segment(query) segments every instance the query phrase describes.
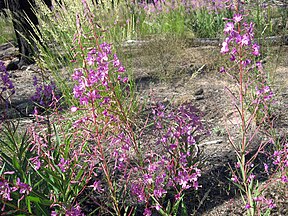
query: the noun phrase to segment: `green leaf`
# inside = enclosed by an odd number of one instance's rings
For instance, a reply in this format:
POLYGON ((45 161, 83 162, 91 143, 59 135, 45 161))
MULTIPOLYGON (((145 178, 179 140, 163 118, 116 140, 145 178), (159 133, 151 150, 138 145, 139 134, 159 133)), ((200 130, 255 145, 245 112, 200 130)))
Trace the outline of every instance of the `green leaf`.
POLYGON ((21 167, 18 161, 15 156, 14 156, 12 160, 13 165, 15 168, 16 169, 20 171, 21 169, 21 167))
POLYGON ((171 215, 177 215, 179 206, 183 199, 185 194, 183 194, 177 201, 173 206, 172 209, 171 213, 173 214, 171 215))
POLYGON ((2 176, 2 174, 4 171, 5 165, 5 161, 3 165, 3 166, 0 171, 0 176, 2 176))
POLYGON ((169 199, 168 202, 166 209, 166 212, 170 212, 171 210, 171 203, 169 199))
POLYGON ((188 216, 187 208, 183 200, 181 203, 181 216, 188 216))
POLYGON ((29 213, 32 213, 31 206, 31 204, 29 196, 27 197, 26 197, 25 201, 26 199, 26 203, 28 210, 29 213))
POLYGON ((28 199, 33 202, 39 202, 37 203, 41 202, 41 199, 39 197, 31 196, 27 196, 28 199))

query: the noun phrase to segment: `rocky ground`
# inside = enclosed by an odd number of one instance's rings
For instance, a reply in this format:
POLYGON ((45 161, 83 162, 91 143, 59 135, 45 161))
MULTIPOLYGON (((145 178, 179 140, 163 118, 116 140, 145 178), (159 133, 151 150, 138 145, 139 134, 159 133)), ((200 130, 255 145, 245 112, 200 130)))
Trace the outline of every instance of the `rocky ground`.
MULTIPOLYGON (((159 52, 156 57, 152 57, 154 66, 147 67, 149 61, 151 64, 151 53, 142 50, 138 51, 145 53, 133 58, 129 59, 137 84, 137 88, 140 96, 144 98, 152 93, 154 98, 164 102, 171 102, 175 104, 191 103, 203 113, 203 122, 207 128, 211 131, 211 135, 199 145, 204 152, 204 156, 206 160, 204 171, 201 182, 202 186, 199 190, 196 196, 188 197, 190 212, 199 215, 243 215, 240 197, 236 196, 234 192, 235 188, 230 183, 228 179, 230 175, 228 165, 235 163, 235 156, 229 143, 227 133, 225 129, 227 116, 231 116, 232 108, 231 103, 225 91, 225 87, 234 88, 233 84, 217 71, 218 65, 215 66, 215 62, 219 60, 219 48, 214 46, 190 47, 178 49, 177 59, 173 54, 166 56, 171 52, 164 49, 162 54, 159 52), (169 79, 165 80, 166 75, 172 75, 169 79)), ((272 83, 272 87, 276 97, 274 109, 275 115, 275 126, 278 133, 284 135, 288 130, 288 46, 275 46, 266 58, 267 60, 266 67, 269 72, 272 83)), ((39 69, 34 64, 20 69, 13 68, 9 71, 16 88, 16 94, 11 98, 12 106, 9 112, 9 118, 20 118, 22 122, 29 121, 29 116, 33 110, 33 105, 29 99, 34 94, 33 80, 33 76, 39 75, 39 69)), ((273 215, 287 215, 288 197, 288 190, 287 186, 280 187, 276 185, 270 190, 270 196, 276 199, 279 204, 276 210, 275 209, 273 215)), ((0 46, 0 58, 7 65, 12 61, 17 62, 17 50, 10 44, 4 44, 0 46)), ((231 129, 234 125, 227 125, 231 129)))

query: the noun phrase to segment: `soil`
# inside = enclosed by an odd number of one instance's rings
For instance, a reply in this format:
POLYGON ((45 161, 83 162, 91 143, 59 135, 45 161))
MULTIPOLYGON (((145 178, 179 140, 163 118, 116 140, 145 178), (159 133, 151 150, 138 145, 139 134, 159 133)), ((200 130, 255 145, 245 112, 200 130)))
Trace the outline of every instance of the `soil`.
MULTIPOLYGON (((176 104, 191 103, 203 113, 203 123, 207 129, 211 131, 211 135, 198 146, 204 151, 205 164, 200 182, 202 186, 195 195, 187 197, 189 212, 193 215, 244 215, 241 197, 235 193, 236 189, 229 180, 231 176, 229 166, 236 162, 235 155, 231 146, 228 141, 228 136, 225 127, 232 131, 232 136, 237 139, 234 125, 237 119, 232 119, 232 123, 227 123, 226 119, 232 115, 233 107, 225 89, 226 87, 235 88, 232 82, 218 72, 218 65, 214 64, 219 61, 219 46, 207 46, 203 45, 196 47, 191 46, 183 48, 177 50, 177 57, 173 59, 173 53, 164 58, 163 56, 151 57, 152 51, 147 53, 147 48, 136 48, 140 55, 126 61, 131 65, 140 97, 145 98, 152 93, 153 97, 160 101, 176 104), (152 60, 156 61, 153 66, 147 67, 152 60), (165 75, 171 75, 169 79, 165 79, 165 75)), ((279 136, 286 136, 288 128, 288 45, 274 46, 265 58, 267 62, 265 67, 269 72, 276 101, 274 105, 275 119, 274 125, 279 136)), ((21 119, 23 123, 31 121, 31 115, 33 108, 30 98, 34 93, 33 76, 39 76, 40 71, 35 64, 19 69, 9 71, 16 88, 16 94, 11 98, 12 106, 9 111, 8 117, 21 119)), ((288 191, 287 185, 279 185, 276 181, 268 191, 268 196, 274 199, 278 205, 272 212, 273 216, 288 215, 288 191)), ((0 58, 7 65, 12 61, 17 62, 17 49, 10 44, 2 44, 0 48, 0 58)), ((136 50, 130 48, 128 57, 136 50)), ((260 133, 258 139, 265 139, 260 133)), ((171 52, 164 49, 164 52, 171 52)))

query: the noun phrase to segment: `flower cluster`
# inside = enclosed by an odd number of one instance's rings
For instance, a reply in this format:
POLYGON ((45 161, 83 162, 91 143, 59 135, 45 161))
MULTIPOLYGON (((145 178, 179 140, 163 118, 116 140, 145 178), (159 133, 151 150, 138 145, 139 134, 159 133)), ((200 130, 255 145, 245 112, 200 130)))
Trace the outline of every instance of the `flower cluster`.
MULTIPOLYGON (((252 22, 248 23, 245 20, 245 16, 240 13, 239 5, 235 5, 235 13, 232 19, 228 19, 224 29, 224 33, 226 37, 223 42, 220 53, 228 56, 233 65, 229 68, 222 67, 220 71, 226 73, 235 80, 238 87, 238 95, 230 89, 229 90, 233 99, 233 104, 238 110, 240 122, 238 125, 240 133, 242 137, 241 141, 237 144, 233 139, 229 139, 237 155, 238 162, 232 172, 232 176, 231 180, 244 192, 245 196, 242 196, 245 207, 250 214, 255 214, 254 210, 261 211, 261 209, 274 208, 275 206, 272 200, 259 196, 263 192, 259 186, 258 181, 253 173, 255 169, 254 163, 259 153, 263 150, 265 146, 271 144, 271 139, 259 143, 256 153, 249 160, 247 157, 251 143, 260 142, 255 140, 255 134, 259 134, 259 130, 264 130, 266 135, 270 133, 266 128, 262 127, 262 123, 270 123, 271 101, 274 95, 269 85, 262 65, 259 59, 261 58, 260 47, 254 40, 254 25, 252 22), (252 120, 255 120, 257 127, 253 126, 252 120), (255 194, 258 195, 254 199, 255 194)), ((274 164, 283 162, 282 151, 274 153, 274 164)), ((267 174, 269 168, 267 164, 264 164, 264 169, 267 174)))
POLYGON ((11 80, 10 81, 10 76, 6 69, 6 68, 3 62, 1 60, 0 62, 0 71, 1 83, 1 87, 0 94, 2 98, 1 99, 7 100, 9 97, 15 93, 15 88, 11 80), (9 94, 8 96, 4 96, 3 93, 6 92, 10 92, 7 94, 9 94))
POLYGON ((258 196, 260 197, 256 197, 252 199, 259 205, 262 205, 262 209, 268 209, 266 208, 272 209, 276 207, 276 205, 272 199, 268 199, 262 196, 258 196))
MULTIPOLYGON (((21 200, 23 199, 25 195, 30 195, 28 194, 32 191, 32 187, 25 183, 21 182, 19 178, 17 178, 16 184, 13 184, 7 180, 3 177, 1 177, 0 180, 0 197, 2 200, 11 201, 13 200, 11 196, 12 193, 18 191, 19 195, 20 193, 22 197, 19 199, 21 200)), ((3 174, 14 174, 14 172, 6 172, 3 174)))
POLYGON ((46 109, 51 108, 56 108, 57 104, 55 104, 55 100, 56 102, 56 103, 60 101, 61 95, 59 92, 59 91, 56 86, 55 82, 52 81, 51 80, 49 84, 40 84, 39 81, 36 76, 32 79, 34 80, 33 85, 35 86, 36 90, 34 94, 31 98, 31 100, 42 108, 46 109))
MULTIPOLYGON (((272 156, 273 164, 279 166, 281 168, 281 172, 282 171, 286 168, 288 167, 288 143, 287 143, 285 144, 284 144, 282 148, 279 150, 274 151, 273 155, 272 156)), ((283 179, 285 179, 284 177, 283 179)))
MULTIPOLYGON (((64 211, 63 213, 65 213, 65 216, 84 216, 84 214, 81 210, 80 206, 77 203, 76 205, 71 207, 70 209, 65 209, 67 208, 63 207, 64 211)), ((57 213, 59 212, 53 211, 51 212, 51 216, 59 216, 62 214, 57 213)))
POLYGON ((88 66, 92 68, 88 69, 89 68, 81 69, 76 69, 72 77, 77 83, 74 87, 73 91, 74 97, 79 99, 80 104, 86 106, 90 103, 94 104, 97 100, 97 106, 105 105, 109 103, 111 99, 106 93, 110 90, 114 82, 118 81, 122 83, 127 83, 129 78, 117 75, 116 80, 114 75, 109 74, 111 70, 111 64, 117 74, 125 72, 125 68, 123 66, 120 62, 116 54, 112 55, 111 46, 112 45, 105 43, 99 45, 100 51, 94 48, 89 51, 86 60, 88 66))
MULTIPOLYGON (((178 200, 182 195, 184 191, 192 188, 197 190, 199 186, 198 183, 198 178, 202 175, 199 166, 199 151, 197 144, 207 133, 204 129, 195 108, 189 104, 185 104, 175 109, 170 110, 162 104, 158 104, 152 109, 153 116, 153 120, 155 127, 153 132, 156 138, 156 144, 149 144, 149 146, 154 146, 155 148, 150 147, 150 151, 146 154, 145 161, 146 166, 139 170, 139 179, 133 183, 131 188, 132 194, 137 197, 138 202, 145 202, 147 207, 149 202, 149 197, 153 196, 156 201, 156 211, 163 207, 161 204, 161 200, 169 193, 173 193, 175 200, 178 200)), ((148 207, 145 211, 148 216, 150 211, 148 207)))
POLYGON ((241 14, 235 14, 232 19, 227 22, 224 29, 224 33, 226 36, 222 44, 221 51, 222 54, 229 55, 230 61, 234 64, 238 65, 238 70, 234 71, 231 69, 222 67, 219 72, 225 72, 229 75, 235 78, 240 70, 244 72, 240 75, 243 83, 243 89, 242 93, 248 103, 253 104, 250 108, 250 111, 253 112, 251 108, 258 109, 257 114, 262 118, 264 113, 268 112, 269 108, 267 104, 272 100, 274 94, 267 81, 266 75, 264 71, 262 63, 258 60, 261 56, 260 50, 260 46, 254 41, 254 25, 251 21, 249 24, 245 22, 245 17, 241 14), (237 74, 230 73, 231 70, 237 74), (250 98, 249 94, 254 95, 250 98))
MULTIPOLYGON (((236 55, 242 55, 239 51, 234 45, 242 47, 240 48, 250 49, 250 51, 246 50, 244 50, 250 52, 250 53, 255 56, 259 56, 260 55, 259 46, 257 43, 253 43, 254 35, 254 28, 253 23, 248 24, 244 22, 243 21, 242 25, 244 28, 244 30, 242 30, 243 34, 242 35, 240 31, 239 33, 238 24, 243 20, 243 16, 240 14, 235 14, 232 19, 231 22, 227 22, 225 28, 224 27, 224 32, 227 36, 223 43, 222 44, 221 53, 224 54, 230 53, 230 58, 231 62, 236 60, 236 55)), ((252 63, 251 60, 245 59, 240 63, 246 66, 252 63)))

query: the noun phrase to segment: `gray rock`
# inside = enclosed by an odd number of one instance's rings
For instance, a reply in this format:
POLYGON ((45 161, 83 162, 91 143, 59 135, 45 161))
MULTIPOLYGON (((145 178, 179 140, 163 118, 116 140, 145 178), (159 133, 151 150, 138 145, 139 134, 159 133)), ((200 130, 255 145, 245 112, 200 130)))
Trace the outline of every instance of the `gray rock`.
POLYGON ((198 89, 194 94, 194 96, 196 96, 203 95, 204 91, 202 88, 198 89))

